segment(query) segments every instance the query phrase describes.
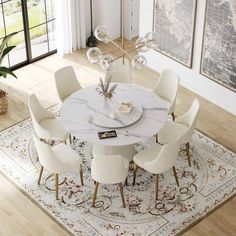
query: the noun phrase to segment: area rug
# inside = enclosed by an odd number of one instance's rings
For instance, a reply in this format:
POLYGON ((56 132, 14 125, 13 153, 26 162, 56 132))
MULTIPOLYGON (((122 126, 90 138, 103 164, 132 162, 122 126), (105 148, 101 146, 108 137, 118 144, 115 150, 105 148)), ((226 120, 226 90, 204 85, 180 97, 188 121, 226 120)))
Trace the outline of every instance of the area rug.
MULTIPOLYGON (((60 201, 55 201, 54 180, 49 173, 45 173, 41 186, 37 185, 39 170, 39 165, 36 152, 32 138, 33 129, 31 120, 28 119, 5 130, 0 133, 0 171, 22 190, 30 198, 46 211, 49 215, 73 234, 78 235, 131 236, 156 235, 160 236, 175 235, 182 232, 232 196, 236 191, 236 155, 197 131, 193 135, 191 142, 191 157, 193 165, 190 169, 188 165, 184 149, 180 150, 176 165, 180 186, 178 188, 171 170, 160 176, 159 200, 155 201, 155 176, 139 169, 137 173, 136 184, 132 187, 132 170, 129 174, 128 185, 124 187, 125 198, 127 206, 123 208, 117 185, 102 185, 99 189, 95 208, 91 207, 94 184, 90 174, 90 162, 92 145, 78 140, 73 141, 72 148, 85 157, 83 165, 84 173, 84 186, 80 185, 79 175, 72 173, 62 176, 60 180, 61 184, 59 189, 60 201)), ((155 140, 147 140, 146 142, 137 144, 136 149, 140 151, 152 145, 155 140)), ((55 113, 58 108, 54 107, 55 113)))

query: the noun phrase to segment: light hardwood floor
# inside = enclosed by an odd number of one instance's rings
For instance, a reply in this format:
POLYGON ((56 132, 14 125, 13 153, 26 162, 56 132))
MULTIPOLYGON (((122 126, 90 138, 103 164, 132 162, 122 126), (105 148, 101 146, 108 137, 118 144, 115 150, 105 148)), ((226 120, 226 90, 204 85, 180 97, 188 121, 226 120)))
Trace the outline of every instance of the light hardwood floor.
MULTIPOLYGON (((0 88, 7 90, 9 94, 9 112, 0 116, 0 130, 4 129, 30 116, 27 106, 27 99, 29 94, 33 92, 37 95, 44 106, 49 107, 55 104, 59 101, 56 94, 53 77, 54 72, 61 67, 68 65, 72 65, 75 69, 79 80, 82 86, 86 86, 97 83, 100 76, 104 77, 104 72, 100 69, 99 65, 90 65, 85 56, 86 50, 82 50, 62 59, 56 55, 51 56, 16 71, 19 80, 10 79, 4 80, 0 80, 0 88)), ((69 235, 64 229, 56 223, 45 213, 25 196, 8 180, 4 176, 0 174, 0 180, 1 184, 0 193, 0 235, 69 235)), ((236 153, 236 143, 235 139, 236 133, 236 117, 197 95, 201 104, 201 108, 197 128, 210 137, 236 153)), ((188 230, 184 235, 189 236, 205 235, 230 236, 236 235, 236 197, 234 197, 199 223, 188 230)), ((136 83, 152 88, 158 79, 158 73, 149 69, 145 69, 140 71, 133 71, 133 77, 136 83)), ((196 95, 190 91, 181 87, 177 100, 176 113, 178 115, 186 111, 193 99, 196 95)), ((105 49, 110 50, 109 45, 105 49)))

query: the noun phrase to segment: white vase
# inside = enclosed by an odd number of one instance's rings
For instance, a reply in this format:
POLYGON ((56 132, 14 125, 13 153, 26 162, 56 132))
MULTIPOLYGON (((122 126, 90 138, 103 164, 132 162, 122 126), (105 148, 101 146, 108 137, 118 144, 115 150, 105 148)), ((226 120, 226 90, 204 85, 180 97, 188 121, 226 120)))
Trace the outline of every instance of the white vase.
POLYGON ((103 103, 104 107, 109 107, 110 98, 104 96, 103 99, 103 103))

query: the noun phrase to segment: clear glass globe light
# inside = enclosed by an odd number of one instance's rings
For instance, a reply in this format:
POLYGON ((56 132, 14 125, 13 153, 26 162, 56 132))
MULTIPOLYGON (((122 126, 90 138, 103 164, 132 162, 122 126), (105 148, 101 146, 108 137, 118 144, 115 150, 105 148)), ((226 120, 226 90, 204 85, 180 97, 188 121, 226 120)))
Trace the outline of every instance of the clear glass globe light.
POLYGON ((110 38, 107 26, 103 25, 99 25, 101 26, 97 26, 97 28, 96 28, 94 33, 96 38, 100 41, 107 43, 110 41, 110 38))
POLYGON ((110 70, 113 65, 113 57, 110 55, 105 55, 101 57, 100 61, 100 65, 103 69, 107 71, 108 70, 110 70))
POLYGON ((141 69, 147 65, 147 62, 145 57, 141 55, 138 55, 134 57, 132 61, 132 66, 136 69, 141 69))
POLYGON ((137 39, 135 43, 135 47, 136 47, 138 52, 146 52, 151 48, 147 47, 147 42, 149 41, 145 38, 141 37, 137 39))
POLYGON ((145 39, 147 40, 146 46, 147 45, 148 48, 155 49, 157 48, 157 44, 156 44, 158 36, 159 35, 155 32, 149 32, 145 35, 145 39))
POLYGON ((148 40, 154 40, 155 42, 155 38, 156 39, 158 34, 156 33, 158 32, 154 32, 153 31, 146 33, 145 38, 148 40))
POLYGON ((100 49, 96 47, 91 47, 93 48, 88 49, 87 54, 88 61, 93 64, 95 64, 99 62, 102 55, 102 53, 100 49))

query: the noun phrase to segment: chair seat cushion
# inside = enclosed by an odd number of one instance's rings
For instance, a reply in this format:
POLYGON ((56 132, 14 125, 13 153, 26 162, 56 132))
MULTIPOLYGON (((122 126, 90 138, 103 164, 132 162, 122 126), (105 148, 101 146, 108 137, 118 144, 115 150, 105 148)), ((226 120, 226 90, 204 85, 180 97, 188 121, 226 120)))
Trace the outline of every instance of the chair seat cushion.
POLYGON ((45 119, 40 122, 40 125, 50 133, 52 139, 57 140, 65 140, 69 137, 69 133, 64 129, 59 120, 55 119, 45 119))
POLYGON ((134 145, 118 146, 107 146, 97 145, 93 145, 93 155, 95 156, 96 154, 105 155, 120 155, 127 159, 130 163, 133 159, 134 154, 135 156, 136 151, 134 145))
POLYGON ((82 157, 77 153, 71 147, 64 144, 60 144, 53 147, 52 150, 57 159, 62 162, 67 163, 72 167, 78 167, 82 162, 82 157))
MULTIPOLYGON (((165 144, 176 141, 178 138, 188 131, 188 126, 187 126, 183 124, 171 121, 168 121, 163 128, 159 131, 158 136, 158 142, 162 144, 165 144)), ((182 141, 181 142, 182 144, 182 141)))
POLYGON ((144 169, 144 165, 146 162, 150 162, 154 160, 158 155, 162 147, 160 144, 154 144, 153 146, 140 152, 134 156, 133 161, 140 167, 144 169))

